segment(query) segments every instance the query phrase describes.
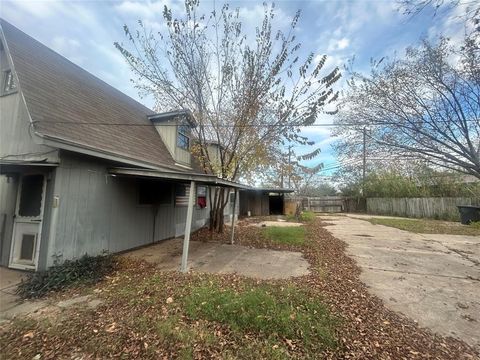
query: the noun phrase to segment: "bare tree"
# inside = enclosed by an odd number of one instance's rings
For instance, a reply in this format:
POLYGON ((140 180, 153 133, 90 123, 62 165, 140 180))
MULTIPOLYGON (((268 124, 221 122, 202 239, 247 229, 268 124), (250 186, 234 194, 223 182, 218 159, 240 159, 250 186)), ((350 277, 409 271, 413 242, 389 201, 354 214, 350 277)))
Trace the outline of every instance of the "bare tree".
POLYGON ((472 0, 398 0, 397 2, 403 11, 405 15, 414 15, 418 14, 424 10, 429 7, 434 10, 434 15, 436 15, 438 11, 442 10, 447 11, 451 10, 460 6, 463 6, 465 11, 465 15, 467 19, 473 19, 477 18, 480 14, 480 7, 478 1, 472 0))
MULTIPOLYGON (((134 81, 141 91, 155 96, 158 110, 169 110, 173 108, 187 108, 193 112, 198 123, 194 130, 196 141, 191 150, 206 172, 216 174, 223 179, 236 180, 242 177, 248 178, 258 167, 267 164, 271 153, 282 143, 308 144, 308 139, 299 135, 300 127, 314 123, 318 113, 322 112, 326 105, 335 101, 338 95, 331 87, 341 77, 338 67, 322 76, 321 72, 326 60, 325 55, 316 63, 313 52, 302 61, 298 55, 301 45, 296 41, 294 33, 301 13, 295 14, 287 31, 274 31, 273 24, 275 16, 274 5, 264 5, 265 10, 263 20, 255 30, 254 39, 248 38, 242 24, 239 9, 231 9, 227 3, 218 10, 213 8, 210 14, 201 16, 198 0, 186 0, 185 13, 177 19, 166 6, 163 15, 166 26, 165 31, 155 33, 140 21, 137 29, 133 31, 126 26, 124 28, 129 44, 115 44, 130 66, 136 77, 134 81), (212 156, 207 146, 212 142, 218 143, 218 156, 212 156)), ((209 194, 212 206, 210 228, 219 231, 223 231, 223 211, 228 201, 228 190, 220 188, 209 194)))
POLYGON ((336 120, 338 126, 334 133, 341 138, 336 150, 344 156, 358 155, 362 148, 359 139, 362 130, 367 126, 368 152, 375 157, 382 157, 392 160, 398 158, 425 161, 436 166, 480 177, 480 53, 473 40, 468 37, 460 49, 452 48, 446 39, 441 39, 436 46, 424 40, 417 48, 409 48, 404 59, 377 61, 369 77, 353 72, 348 91, 343 99, 342 108, 336 120))

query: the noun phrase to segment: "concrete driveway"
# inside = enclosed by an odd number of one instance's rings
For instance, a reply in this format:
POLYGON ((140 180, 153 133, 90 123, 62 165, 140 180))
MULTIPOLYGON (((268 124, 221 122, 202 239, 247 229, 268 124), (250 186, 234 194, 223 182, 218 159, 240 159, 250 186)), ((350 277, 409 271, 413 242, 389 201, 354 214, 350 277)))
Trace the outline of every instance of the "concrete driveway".
POLYGON ((17 286, 21 281, 25 273, 20 271, 14 270, 4 267, 0 267, 0 319, 2 314, 7 310, 17 305, 18 298, 15 293, 17 286))
MULTIPOLYGON (((245 276, 262 279, 281 279, 309 274, 309 263, 300 252, 280 251, 265 249, 256 249, 243 246, 223 244, 212 242, 191 241, 190 245, 188 263, 189 269, 200 272, 215 273, 237 273, 245 276)), ((157 264, 158 268, 166 270, 179 270, 181 259, 183 238, 165 240, 153 245, 127 252, 123 255, 139 258, 157 264)))
POLYGON ((438 334, 455 337, 466 342, 480 350, 480 237, 456 235, 416 234, 390 227, 372 224, 366 221, 346 216, 322 216, 322 220, 331 224, 325 228, 334 236, 348 243, 347 253, 354 258, 362 269, 361 280, 370 288, 371 292, 380 297, 390 309, 400 312, 417 321, 420 326, 429 328, 438 334))

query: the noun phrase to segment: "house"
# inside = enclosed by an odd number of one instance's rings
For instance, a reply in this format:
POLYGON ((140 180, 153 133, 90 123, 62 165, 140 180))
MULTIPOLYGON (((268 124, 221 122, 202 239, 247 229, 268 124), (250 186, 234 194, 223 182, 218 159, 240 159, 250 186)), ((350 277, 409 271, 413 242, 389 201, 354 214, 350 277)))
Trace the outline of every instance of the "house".
MULTIPOLYGON (((209 204, 208 195, 212 188, 220 186, 237 189, 243 186, 202 172, 192 159, 189 148, 195 120, 190 112, 185 110, 157 114, 89 73, 40 43, 5 21, 1 19, 0 49, 0 265, 19 269, 44 270, 58 261, 77 258, 86 253, 93 255, 106 251, 114 253, 146 245, 164 239, 184 235, 184 255, 188 254, 188 242, 190 231, 204 226, 209 220, 209 204)), ((186 256, 181 267, 186 269, 186 256)))

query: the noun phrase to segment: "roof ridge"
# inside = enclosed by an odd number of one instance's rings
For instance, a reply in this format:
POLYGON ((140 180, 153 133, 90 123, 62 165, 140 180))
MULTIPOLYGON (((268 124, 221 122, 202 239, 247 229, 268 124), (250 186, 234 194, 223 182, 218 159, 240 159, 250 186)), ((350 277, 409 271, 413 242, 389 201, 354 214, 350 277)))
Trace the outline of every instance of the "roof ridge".
POLYGON ((96 157, 110 159, 106 154, 115 154, 115 161, 127 164, 134 162, 156 167, 169 167, 176 168, 174 159, 168 151, 160 135, 153 126, 142 126, 127 128, 120 126, 109 126, 101 127, 91 126, 100 119, 106 123, 152 124, 147 117, 155 112, 109 84, 17 28, 4 19, 0 19, 1 33, 18 81, 20 94, 23 98, 38 135, 49 141, 54 141, 56 147, 82 153, 87 146, 95 152, 96 157), (87 123, 84 125, 72 126, 76 123, 87 123))
MULTIPOLYGON (((27 38, 32 41, 37 45, 50 52, 55 56, 59 58, 63 61, 65 61, 77 68, 78 71, 82 72, 100 82, 104 85, 110 88, 122 96, 126 97, 130 101, 134 102, 138 105, 144 108, 153 114, 155 114, 155 111, 120 90, 102 79, 83 68, 69 59, 65 56, 54 50, 20 29, 11 23, 4 19, 5 18, 0 17, 0 27, 3 33, 3 22, 9 26, 17 32, 21 33, 21 35, 27 38)), ((8 42, 7 36, 4 36, 6 41, 8 42)))

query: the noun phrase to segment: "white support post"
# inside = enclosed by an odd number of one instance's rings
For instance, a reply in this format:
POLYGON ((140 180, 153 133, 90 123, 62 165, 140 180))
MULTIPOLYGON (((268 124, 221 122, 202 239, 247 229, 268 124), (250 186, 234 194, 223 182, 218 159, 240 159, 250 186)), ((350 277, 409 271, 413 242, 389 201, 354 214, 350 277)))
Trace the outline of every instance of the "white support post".
POLYGON ((195 201, 195 181, 191 181, 190 185, 189 198, 188 204, 187 215, 185 227, 185 231, 183 244, 183 248, 181 264, 181 272, 187 272, 188 266, 187 266, 189 246, 190 237, 193 215, 193 209, 195 201))
POLYGON ((232 217, 231 232, 231 240, 230 242, 233 246, 234 242, 235 222, 235 214, 237 198, 238 193, 238 189, 235 189, 234 192, 234 197, 232 213, 232 217))

